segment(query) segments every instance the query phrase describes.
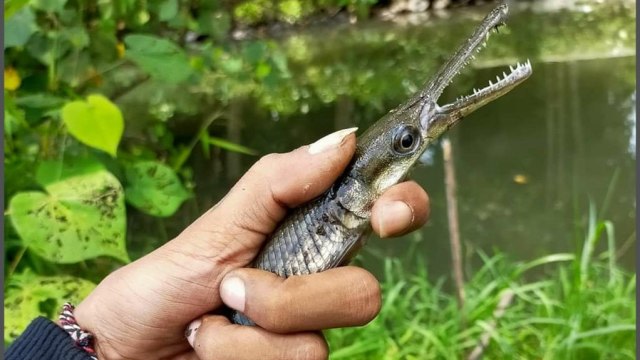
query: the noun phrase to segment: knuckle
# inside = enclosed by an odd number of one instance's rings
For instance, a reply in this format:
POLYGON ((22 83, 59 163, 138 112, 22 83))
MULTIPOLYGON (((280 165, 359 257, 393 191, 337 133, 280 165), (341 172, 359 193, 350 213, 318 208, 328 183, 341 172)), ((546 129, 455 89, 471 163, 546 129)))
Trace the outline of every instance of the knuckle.
POLYGON ((257 171, 263 171, 271 168, 277 162, 279 158, 279 154, 274 153, 270 153, 261 157, 252 167, 252 170, 257 171))

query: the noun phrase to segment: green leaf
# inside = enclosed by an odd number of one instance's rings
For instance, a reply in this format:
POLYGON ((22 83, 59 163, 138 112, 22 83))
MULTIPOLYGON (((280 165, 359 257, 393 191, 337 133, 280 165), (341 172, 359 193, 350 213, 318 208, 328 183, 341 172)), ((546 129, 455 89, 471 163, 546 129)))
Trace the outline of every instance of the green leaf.
POLYGON ((36 182, 43 187, 75 176, 89 174, 97 171, 104 170, 104 165, 92 157, 79 157, 75 158, 67 158, 63 161, 59 160, 45 160, 40 162, 36 171, 36 182))
POLYGON ((5 109, 4 114, 5 118, 4 125, 5 137, 5 141, 7 141, 6 136, 11 136, 15 134, 20 128, 26 127, 26 124, 24 111, 20 110, 19 109, 13 112, 5 109))
POLYGON ((28 249, 50 261, 58 263, 73 263, 105 255, 114 257, 125 262, 129 261, 125 245, 126 220, 123 191, 119 182, 109 171, 100 170, 90 173, 71 177, 45 186, 47 193, 39 192, 20 192, 13 197, 9 204, 9 213, 14 227, 28 249))
POLYGON ((53 31, 45 33, 39 32, 32 36, 26 46, 26 48, 29 54, 43 63, 48 66, 52 66, 57 59, 68 53, 72 46, 69 41, 61 41, 60 33, 53 31))
POLYGON ((90 79, 96 75, 95 70, 89 53, 85 51, 74 51, 62 59, 58 63, 58 79, 68 84, 73 87, 77 87, 85 83, 87 79, 90 79))
POLYGON ((34 94, 28 95, 16 98, 15 103, 19 106, 27 108, 43 109, 56 108, 60 107, 64 104, 65 100, 63 98, 59 97, 46 93, 38 93, 34 94))
POLYGON ((145 161, 136 163, 126 169, 126 177, 128 184, 125 189, 126 199, 129 203, 145 213, 155 216, 164 217, 173 215, 182 203, 192 195, 183 187, 183 186, 175 172, 169 167, 161 163, 153 161, 145 161))
POLYGON ((290 22, 294 22, 300 19, 302 15, 302 4, 297 0, 284 0, 279 2, 278 3, 278 8, 281 13, 286 20, 290 22))
POLYGON ((261 41, 255 41, 248 44, 243 50, 243 56, 248 62, 252 64, 256 64, 262 60, 265 56, 267 49, 267 47, 265 43, 261 41))
POLYGON ((229 13, 222 11, 213 12, 205 11, 200 11, 197 21, 198 25, 198 32, 210 35, 215 40, 223 41, 226 37, 232 24, 232 20, 229 13))
POLYGON ((30 322, 38 316, 45 316, 54 320, 65 302, 78 303, 86 297, 96 286, 91 282, 74 276, 52 276, 48 277, 35 275, 29 272, 11 276, 4 303, 5 314, 11 314, 5 318, 4 331, 4 342, 11 342, 20 335, 30 322), (47 310, 45 305, 53 300, 52 306, 47 310))
POLYGON ((160 5, 159 16, 160 21, 167 21, 172 19, 176 17, 179 9, 177 0, 166 0, 160 5))
POLYGON ((63 9, 68 0, 31 0, 31 5, 35 8, 47 12, 55 12, 60 13, 63 9))
POLYGON ((60 37, 68 41, 75 49, 79 50, 83 49, 89 45, 90 41, 89 36, 87 32, 84 27, 76 26, 72 27, 65 28, 60 31, 60 37))
POLYGON ((260 62, 257 66, 255 70, 255 76, 259 79, 263 79, 271 73, 271 66, 264 62, 260 62))
POLYGON ((230 74, 234 74, 238 73, 242 70, 243 64, 242 60, 238 58, 231 58, 231 57, 220 63, 220 66, 222 70, 230 74))
POLYGON ((31 9, 26 6, 15 12, 12 16, 8 18, 4 26, 5 31, 4 34, 4 49, 15 47, 24 46, 27 42, 33 33, 38 29, 35 21, 35 17, 31 9))
POLYGON ((70 134, 83 143, 89 146, 107 152, 115 158, 118 146, 124 130, 124 121, 121 112, 117 106, 104 96, 100 95, 89 95, 86 101, 74 101, 65 105, 62 110, 62 118, 68 129, 70 134))
POLYGON ((212 145, 231 151, 245 154, 250 155, 257 155, 258 153, 257 151, 247 147, 229 141, 225 139, 210 136, 206 141, 207 141, 212 145))
POLYGON ((271 59, 275 65, 275 66, 279 71, 283 73, 285 77, 290 77, 291 75, 290 74, 286 55, 280 52, 276 52, 271 55, 271 59))
MULTIPOLYGON (((23 8, 28 4, 30 0, 5 0, 4 3, 4 19, 6 20, 13 16, 15 13, 23 8)), ((5 28, 6 30, 6 26, 5 24, 5 28)))
POLYGON ((124 40, 127 47, 126 56, 151 75, 151 76, 163 81, 171 83, 178 83, 184 81, 190 76, 192 72, 187 55, 179 46, 168 40, 148 35, 135 34, 126 36, 124 40))
POLYGON ((18 107, 18 104, 14 97, 7 94, 6 90, 4 95, 5 103, 5 107, 4 111, 5 119, 4 123, 5 137, 5 141, 7 141, 6 136, 10 136, 14 134, 18 129, 28 127, 25 118, 25 111, 18 107))

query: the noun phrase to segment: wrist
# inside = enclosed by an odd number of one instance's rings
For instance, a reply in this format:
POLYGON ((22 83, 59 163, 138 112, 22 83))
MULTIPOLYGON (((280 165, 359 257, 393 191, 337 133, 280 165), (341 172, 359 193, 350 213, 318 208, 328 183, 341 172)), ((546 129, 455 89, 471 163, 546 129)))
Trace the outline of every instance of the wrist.
POLYGON ((105 323, 101 319, 108 311, 108 309, 96 309, 92 300, 92 293, 78 305, 74 311, 75 318, 78 325, 84 330, 93 334, 93 349, 94 349, 98 359, 105 360, 117 359, 121 358, 117 352, 109 347, 109 334, 113 332, 101 325, 105 323))
POLYGON ((63 306, 62 310, 59 316, 57 323, 71 338, 77 347, 78 347, 87 353, 93 360, 97 360, 97 355, 94 346, 94 335, 90 332, 80 326, 77 321, 74 312, 75 308, 72 304, 67 302, 63 306))

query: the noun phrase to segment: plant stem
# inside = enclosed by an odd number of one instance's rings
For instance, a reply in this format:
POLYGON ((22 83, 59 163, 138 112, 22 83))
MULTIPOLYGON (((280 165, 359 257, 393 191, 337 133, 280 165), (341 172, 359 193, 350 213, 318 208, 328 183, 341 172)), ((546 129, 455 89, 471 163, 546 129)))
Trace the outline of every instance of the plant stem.
POLYGON ((204 132, 206 132, 209 126, 217 119, 222 116, 223 112, 218 110, 208 117, 204 119, 199 131, 192 139, 187 148, 181 151, 181 152, 175 161, 172 167, 175 172, 179 171, 193 150, 193 149, 201 138, 204 132))
POLYGON ((457 296, 459 308, 463 308, 465 298, 463 272, 463 267, 462 263, 460 239, 459 222, 457 208, 456 185, 451 143, 447 137, 442 142, 444 165, 446 194, 447 202, 447 210, 452 258, 454 279, 457 291, 457 296))
POLYGON ((8 277, 10 277, 15 271, 15 270, 20 262, 27 249, 27 247, 22 247, 19 251, 17 255, 14 259, 10 265, 8 273, 8 277))

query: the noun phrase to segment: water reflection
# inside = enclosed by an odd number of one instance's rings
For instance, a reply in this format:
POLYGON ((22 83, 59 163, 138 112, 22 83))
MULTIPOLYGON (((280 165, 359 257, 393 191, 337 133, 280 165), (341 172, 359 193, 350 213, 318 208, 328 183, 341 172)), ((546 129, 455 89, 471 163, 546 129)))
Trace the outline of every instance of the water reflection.
MULTIPOLYGON (((593 201, 602 216, 613 220, 621 244, 635 232, 635 161, 628 151, 629 125, 628 114, 636 107, 627 101, 634 90, 632 81, 622 82, 610 76, 610 68, 627 70, 634 67, 634 58, 563 63, 535 64, 535 76, 513 93, 473 115, 450 133, 456 154, 461 235, 469 253, 478 248, 488 252, 499 249, 518 259, 528 259, 554 252, 572 250, 582 237, 579 228, 585 224, 589 200, 593 201)), ((449 268, 446 214, 440 155, 436 155, 434 167, 417 169, 413 177, 428 188, 432 199, 432 222, 422 233, 419 248, 430 261, 433 273, 447 273, 449 268)), ((382 243, 377 246, 386 254, 402 254, 402 244, 382 243)), ((634 263, 634 254, 629 252, 623 256, 625 264, 631 268, 634 263)), ((477 79, 485 79, 495 72, 495 68, 477 73, 477 79)))

